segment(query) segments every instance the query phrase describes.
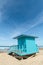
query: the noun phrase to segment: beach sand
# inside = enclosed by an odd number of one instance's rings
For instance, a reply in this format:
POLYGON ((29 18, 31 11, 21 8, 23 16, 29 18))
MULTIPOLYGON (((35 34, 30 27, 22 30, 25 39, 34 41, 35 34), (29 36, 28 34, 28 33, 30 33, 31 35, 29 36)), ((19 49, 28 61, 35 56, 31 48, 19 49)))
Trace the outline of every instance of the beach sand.
POLYGON ((11 56, 6 53, 0 53, 0 65, 43 65, 43 49, 41 49, 40 48, 39 53, 37 53, 35 57, 32 56, 26 59, 19 60, 14 57, 11 56))

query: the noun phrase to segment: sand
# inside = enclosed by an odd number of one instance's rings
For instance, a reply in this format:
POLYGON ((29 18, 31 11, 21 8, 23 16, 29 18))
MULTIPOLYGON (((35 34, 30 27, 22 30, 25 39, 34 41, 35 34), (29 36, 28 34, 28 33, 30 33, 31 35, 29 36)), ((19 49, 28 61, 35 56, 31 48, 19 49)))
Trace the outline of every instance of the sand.
POLYGON ((25 59, 20 60, 16 59, 16 58, 11 56, 6 53, 0 53, 0 65, 43 65, 43 49, 41 50, 40 50, 38 54, 34 57, 32 57, 32 56, 24 60, 25 59))

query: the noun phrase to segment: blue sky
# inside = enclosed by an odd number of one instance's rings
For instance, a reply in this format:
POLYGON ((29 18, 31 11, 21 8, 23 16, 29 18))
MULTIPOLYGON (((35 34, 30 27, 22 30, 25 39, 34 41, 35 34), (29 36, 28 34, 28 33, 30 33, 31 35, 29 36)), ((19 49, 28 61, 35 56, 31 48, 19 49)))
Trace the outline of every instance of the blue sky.
POLYGON ((38 42, 35 42, 39 45, 43 45, 43 0, 0 0, 0 45, 10 45, 17 44, 16 40, 11 39, 13 38, 13 37, 21 34, 25 34, 29 35, 38 36, 39 37, 36 41, 38 42))

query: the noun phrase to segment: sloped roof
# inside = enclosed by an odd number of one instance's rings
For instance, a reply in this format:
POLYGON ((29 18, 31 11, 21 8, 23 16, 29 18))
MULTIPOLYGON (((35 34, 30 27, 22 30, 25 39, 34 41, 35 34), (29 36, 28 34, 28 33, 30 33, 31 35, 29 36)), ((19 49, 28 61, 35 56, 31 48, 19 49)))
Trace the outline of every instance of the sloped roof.
POLYGON ((14 39, 23 38, 23 37, 27 38, 31 37, 32 38, 39 38, 35 36, 26 35, 22 34, 23 35, 20 35, 12 38, 14 39))

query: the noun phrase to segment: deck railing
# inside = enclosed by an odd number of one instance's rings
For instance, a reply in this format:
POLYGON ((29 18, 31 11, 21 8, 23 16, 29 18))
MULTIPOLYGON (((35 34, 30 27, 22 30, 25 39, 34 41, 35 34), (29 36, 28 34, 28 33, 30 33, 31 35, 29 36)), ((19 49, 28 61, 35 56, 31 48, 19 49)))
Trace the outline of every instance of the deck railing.
POLYGON ((14 52, 18 53, 16 52, 22 53, 27 52, 23 50, 25 49, 18 48, 18 45, 14 45, 10 47, 10 51, 14 52))

